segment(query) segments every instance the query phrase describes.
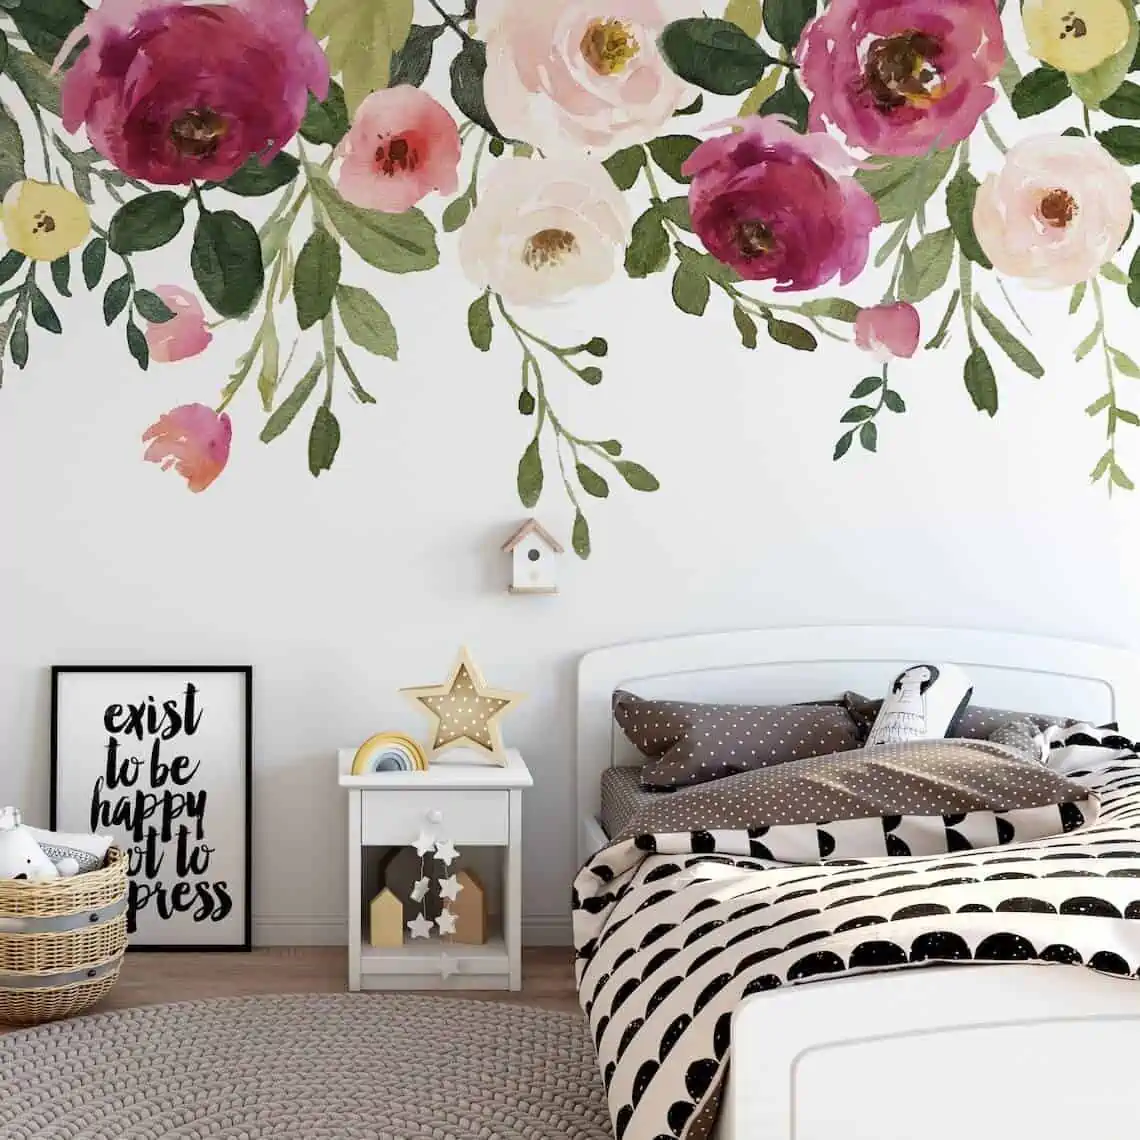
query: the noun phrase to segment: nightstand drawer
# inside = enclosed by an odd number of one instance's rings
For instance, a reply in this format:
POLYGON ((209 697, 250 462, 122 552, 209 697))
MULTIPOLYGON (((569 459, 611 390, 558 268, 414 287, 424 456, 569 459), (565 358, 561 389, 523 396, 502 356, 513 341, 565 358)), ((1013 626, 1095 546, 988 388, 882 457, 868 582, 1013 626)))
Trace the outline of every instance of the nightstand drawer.
POLYGON ((423 830, 457 845, 507 845, 509 838, 509 793, 504 790, 425 790, 366 791, 362 793, 362 842, 366 845, 404 846, 413 843, 423 830))

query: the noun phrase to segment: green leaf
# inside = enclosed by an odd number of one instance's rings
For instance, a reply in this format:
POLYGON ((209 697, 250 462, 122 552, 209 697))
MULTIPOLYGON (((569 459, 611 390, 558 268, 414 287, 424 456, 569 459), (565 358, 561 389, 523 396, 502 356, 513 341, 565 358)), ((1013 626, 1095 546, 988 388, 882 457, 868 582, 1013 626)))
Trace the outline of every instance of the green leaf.
POLYGON ((1125 165, 1132 165, 1140 163, 1140 128, 1129 126, 1116 126, 1103 131, 1096 132, 1095 137, 1117 161, 1125 165))
POLYGON ((819 298, 804 303, 800 306, 800 310, 805 316, 825 317, 849 323, 853 323, 859 315, 860 306, 853 302, 842 298, 819 298))
POLYGON ((1075 361, 1078 363, 1083 360, 1098 342, 1101 332, 1099 322, 1084 339, 1080 343, 1074 353, 1075 361))
POLYGON ((631 189, 645 165, 645 149, 640 145, 625 148, 616 152, 604 161, 603 165, 619 190, 625 191, 631 189))
POLYGON ((1087 289, 1086 283, 1082 281, 1077 284, 1073 289, 1070 299, 1068 311, 1070 315, 1075 315, 1079 309, 1086 295, 1087 289))
POLYGON ((47 297, 33 281, 31 285, 30 298, 30 309, 32 318, 38 326, 51 333, 58 334, 62 332, 62 326, 58 315, 47 297))
POLYGON ((1131 259, 1128 272, 1129 278, 1129 285, 1127 291, 1128 298, 1134 307, 1140 307, 1140 247, 1138 247, 1131 259))
POLYGON ((519 413, 525 416, 529 416, 533 415, 536 408, 536 402, 533 395, 528 390, 524 389, 520 393, 518 400, 518 407, 519 413))
POLYGON ((319 0, 308 15, 308 28, 319 42, 327 40, 325 51, 332 74, 340 74, 349 111, 353 112, 371 92, 388 86, 392 55, 404 45, 412 25, 414 0, 368 0, 367 4, 353 0, 319 0))
POLYGON ((980 297, 974 297, 974 309, 982 324, 993 340, 1020 370, 1035 378, 1044 377, 1044 368, 1033 354, 988 308, 980 297))
POLYGON ((583 381, 591 385, 596 385, 602 382, 603 378, 603 373, 601 369, 595 366, 589 366, 582 369, 578 374, 583 381))
POLYGON ((313 192, 326 211, 335 229, 354 252, 370 265, 385 272, 396 273, 418 272, 434 268, 440 262, 434 227, 422 212, 414 207, 400 214, 390 214, 357 207, 344 201, 325 176, 316 176, 311 181, 313 192))
POLYGON ((734 304, 733 311, 734 322, 739 333, 743 347, 747 349, 756 349, 758 330, 755 321, 739 304, 734 304))
POLYGON ((335 147, 349 130, 350 121, 344 93, 340 85, 334 81, 330 81, 328 96, 324 102, 320 102, 310 93, 307 111, 299 131, 304 140, 316 145, 330 145, 335 147))
POLYGON ((732 267, 720 261, 710 254, 700 252, 678 241, 674 243, 673 248, 678 260, 715 282, 726 285, 734 284, 741 279, 732 267))
POLYGON ((890 412, 897 414, 902 414, 906 412, 906 404, 902 397, 897 393, 892 390, 888 390, 884 395, 884 404, 890 412))
POLYGON ((644 492, 653 492, 659 489, 660 485, 656 477, 644 467, 636 463, 625 460, 620 460, 615 463, 615 467, 629 486, 633 489, 644 492))
POLYGON ((689 208, 689 202, 687 196, 677 196, 661 202, 659 208, 663 216, 679 228, 687 232, 692 232, 692 225, 689 208))
POLYGON ((636 220, 632 228, 631 239, 625 253, 625 269, 630 278, 644 278, 665 269, 670 260, 670 242, 657 207, 651 207, 636 220))
POLYGON ((471 199, 464 193, 450 202, 443 212, 441 220, 445 232, 454 232, 463 226, 467 220, 472 210, 471 199))
POLYGON ((992 268, 992 264, 979 243, 973 223, 973 216, 976 198, 980 183, 967 168, 960 166, 947 186, 946 203, 949 222, 962 253, 970 260, 987 269, 992 268))
POLYGON ((1131 191, 1131 199, 1134 212, 1135 211, 1140 211, 1140 183, 1132 184, 1131 191))
POLYGON ((162 299, 159 295, 149 290, 141 289, 135 291, 133 300, 135 307, 141 316, 150 323, 157 324, 165 323, 174 318, 176 314, 162 299))
POLYGON ((141 196, 121 206, 110 222, 108 237, 110 248, 118 253, 127 254, 152 250, 162 247, 175 238, 183 227, 185 202, 182 196, 171 191, 160 191, 141 196))
POLYGON ((701 142, 697 138, 686 135, 666 135, 650 140, 647 145, 651 156, 658 167, 676 182, 683 183, 690 181, 689 177, 682 173, 682 166, 701 142))
POLYGON ((1020 119, 1046 112, 1059 104, 1071 95, 1069 80, 1064 72, 1045 64, 1025 75, 1016 86, 1010 99, 1011 106, 1020 119))
POLYGON ((757 38, 763 29, 763 5, 762 0, 728 0, 724 15, 725 20, 735 24, 749 37, 753 39, 757 38))
POLYGON ((538 440, 536 437, 526 448, 519 462, 517 476, 517 490, 522 505, 532 509, 537 503, 542 493, 544 476, 538 440))
POLYGON ((736 95, 744 93, 756 84, 767 67, 776 62, 750 35, 731 19, 687 18, 667 24, 658 41, 664 58, 674 73, 689 83, 717 95, 736 95))
POLYGON ((101 280, 106 260, 107 245, 103 238, 97 236, 84 249, 81 260, 84 282, 89 291, 94 290, 101 280))
POLYGON ((493 333, 493 321, 490 304, 490 296, 487 292, 475 299, 469 307, 467 316, 468 332, 473 345, 482 352, 487 352, 491 348, 493 333))
POLYGON ((841 423, 858 424, 872 419, 876 413, 874 408, 868 405, 857 405, 846 412, 841 418, 841 423))
POLYGON ((844 457, 850 449, 854 432, 850 431, 840 437, 835 446, 833 454, 833 461, 837 461, 844 457))
POLYGON ((859 437, 861 445, 865 450, 873 453, 877 451, 878 431, 877 427, 874 422, 867 421, 859 428, 859 437))
POLYGON ((282 434, 291 424, 314 390, 324 365, 323 356, 318 353, 316 359, 289 395, 278 407, 268 419, 259 437, 264 444, 271 442, 282 434))
POLYGON ((580 510, 576 510, 571 539, 573 551, 583 560, 588 559, 591 552, 590 534, 587 520, 580 510))
POLYGON ((899 299, 919 303, 944 285, 949 275, 955 247, 954 231, 948 227, 928 234, 917 243, 904 263, 899 286, 899 299))
POLYGON ((858 171, 855 178, 876 201, 882 222, 892 222, 911 219, 944 180, 950 168, 956 148, 952 147, 922 156, 911 157, 906 156, 884 161, 858 171))
POLYGON ((848 397, 854 399, 862 399, 876 392, 882 387, 885 382, 883 378, 879 376, 868 376, 859 382, 851 392, 848 397))
POLYGON ((0 286, 10 280, 26 261, 25 255, 15 250, 9 250, 0 260, 0 286))
POLYGON ((738 114, 743 118, 759 113, 760 109, 771 96, 775 94, 779 87, 782 75, 782 69, 774 67, 769 69, 761 80, 751 89, 742 102, 738 114))
POLYGON ((18 368, 22 369, 26 366, 29 355, 29 341, 25 324, 21 321, 13 330, 9 343, 9 349, 11 358, 18 368))
POLYGON ((393 55, 390 68, 389 86, 409 85, 419 87, 425 80, 430 72, 435 41, 445 30, 445 24, 430 25, 426 26, 413 24, 403 46, 393 55))
POLYGON ((1116 419, 1127 424, 1134 427, 1140 426, 1140 416, 1129 410, 1122 408, 1116 408, 1116 419))
POLYGON ((30 49, 42 60, 50 64, 54 61, 68 36, 84 19, 88 12, 87 6, 79 0, 24 0, 19 6, 8 11, 8 16, 14 23, 30 49))
POLYGON ((393 360, 398 359, 398 339, 396 330, 390 316, 380 303, 364 289, 342 284, 335 292, 338 312, 346 333, 353 342, 373 354, 393 360))
POLYGON ((790 119, 795 129, 801 133, 806 133, 809 107, 809 99, 796 80, 794 72, 789 70, 781 87, 764 101, 760 108, 760 113, 764 115, 781 115, 790 119))
POLYGON ((767 321, 767 331, 770 338, 776 342, 801 351, 814 351, 817 347, 818 343, 815 337, 810 331, 790 322, 770 317, 767 321))
POLYGON ((989 360, 980 345, 975 345, 966 360, 964 367, 964 382, 976 408, 992 417, 996 415, 999 405, 998 392, 995 377, 989 360))
POLYGON ((602 476, 584 464, 579 462, 576 466, 576 472, 580 483, 584 491, 594 497, 605 498, 610 494, 608 484, 602 476))
POLYGON ((7 74, 12 78, 29 103, 57 117, 61 115, 60 87, 63 75, 52 73, 50 61, 45 61, 29 53, 13 49, 9 53, 6 65, 7 74))
POLYGON ((376 404, 376 399, 363 387, 343 349, 338 346, 336 350, 337 358, 349 379, 353 393, 360 402, 366 404, 376 404))
POLYGON ((450 67, 451 95, 457 109, 490 134, 500 138, 504 137, 493 121, 487 109, 484 94, 484 79, 487 67, 486 45, 480 40, 471 39, 464 42, 462 48, 453 59, 450 67))
POLYGON ((195 281, 210 305, 223 317, 239 317, 249 313, 261 294, 264 278, 261 250, 257 232, 250 223, 231 211, 201 213, 196 227, 191 254, 191 267, 195 281))
POLYGON ((296 178, 300 165, 298 160, 282 150, 266 165, 258 157, 252 157, 236 172, 218 185, 225 190, 240 196, 255 197, 269 194, 289 184, 296 178))
POLYGON ((264 411, 269 413, 272 409, 280 378, 280 345, 275 323, 270 313, 263 322, 261 345, 261 364, 257 380, 257 387, 264 411))
POLYGON ((315 477, 331 468, 340 444, 341 434, 339 422, 330 408, 321 403, 318 407, 310 432, 308 444, 308 460, 310 473, 315 477))
POLYGON ((1129 282, 1129 276, 1111 262, 1107 262, 1100 268, 1100 275, 1112 283, 1118 285, 1127 286, 1129 282))
POLYGON ((1107 472, 1113 457, 1113 452, 1110 450, 1104 453, 1094 468, 1090 475, 1090 481, 1094 483, 1100 480, 1107 472))
POLYGON ((126 307, 131 295, 131 283, 127 274, 111 282, 106 290, 103 299, 103 312, 106 325, 111 326, 126 307))
POLYGON ((25 155, 21 131, 15 119, 3 104, 0 104, 0 198, 15 184, 23 180, 25 176, 24 166, 25 155))
POLYGON ((69 255, 65 255, 51 262, 50 272, 56 289, 63 297, 71 297, 70 285, 71 264, 69 255))
POLYGON ((943 317, 934 336, 923 346, 928 350, 940 348, 945 341, 949 330, 951 321, 957 308, 961 296, 960 289, 955 289, 948 304, 943 317))
POLYGON ((0 31, 0 73, 2 73, 7 63, 9 52, 9 42, 7 37, 1 29, 0 31))
POLYGON ((1085 409, 1085 414, 1090 417, 1094 417, 1111 405, 1112 401, 1112 394, 1106 393, 1100 397, 1085 409))
POLYGON ((1121 350, 1114 348, 1110 350, 1113 361, 1116 367, 1121 374, 1133 379, 1140 379, 1140 368, 1133 359, 1121 350))
POLYGON ((699 92, 696 97, 690 104, 680 108, 673 112, 673 117, 681 117, 699 114, 704 108, 704 94, 699 92))
POLYGON ((710 284, 708 278, 683 263, 677 266, 672 283, 672 297, 677 308, 683 312, 696 316, 703 316, 710 297, 710 284))
POLYGON ((763 8, 763 20, 766 31, 775 41, 791 51, 795 48, 805 27, 816 14, 816 0, 765 0, 763 8))
POLYGON ((150 351, 145 335, 133 322, 128 321, 126 327, 126 339, 129 352, 135 360, 141 370, 147 371, 150 361, 150 351))
POLYGON ((1113 484, 1125 490, 1131 491, 1135 489, 1134 483, 1119 466, 1114 463, 1111 467, 1110 472, 1110 479, 1113 484))
POLYGON ((1131 1, 1120 0, 1129 21, 1129 34, 1125 44, 1120 51, 1090 70, 1079 74, 1070 75, 1069 80, 1074 92, 1086 105, 1095 109, 1116 91, 1132 66, 1140 39, 1135 11, 1131 1))
POLYGON ((582 350, 593 356, 601 358, 607 356, 609 349, 608 341, 601 337, 593 337, 582 346, 582 350))
POLYGON ((320 322, 329 312, 340 281, 341 267, 340 247, 336 239, 323 228, 317 228, 310 234, 297 258, 293 281, 293 293, 299 327, 305 330, 320 322))
POLYGON ((1014 91, 1022 76, 1016 60, 1011 52, 1007 51, 1005 60, 998 76, 998 81, 1007 100, 1011 98, 1014 91))
POLYGON ((1100 106, 1100 110, 1114 118, 1131 120, 1140 119, 1140 86, 1130 81, 1124 81, 1113 94, 1103 100, 1100 106))

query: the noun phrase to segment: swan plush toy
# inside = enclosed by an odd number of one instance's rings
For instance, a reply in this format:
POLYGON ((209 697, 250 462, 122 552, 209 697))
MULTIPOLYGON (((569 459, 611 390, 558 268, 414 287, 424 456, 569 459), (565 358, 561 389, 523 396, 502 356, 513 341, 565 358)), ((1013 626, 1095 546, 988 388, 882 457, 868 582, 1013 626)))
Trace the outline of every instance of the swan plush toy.
POLYGON ((14 807, 0 808, 0 879, 43 881, 75 875, 79 869, 78 860, 66 855, 55 862, 39 844, 32 829, 22 824, 20 814, 14 807))

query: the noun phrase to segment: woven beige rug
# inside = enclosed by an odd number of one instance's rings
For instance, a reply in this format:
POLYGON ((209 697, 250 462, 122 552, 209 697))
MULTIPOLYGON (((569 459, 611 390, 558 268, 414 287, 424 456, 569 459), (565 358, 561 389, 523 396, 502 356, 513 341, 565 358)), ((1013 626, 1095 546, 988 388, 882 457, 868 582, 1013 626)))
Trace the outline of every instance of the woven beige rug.
POLYGON ((608 1140, 612 1135, 592 1047, 580 1017, 510 1005, 404 995, 345 994, 246 998, 147 1007, 93 1016, 0 1036, 0 1136, 5 1140, 270 1140, 608 1140))

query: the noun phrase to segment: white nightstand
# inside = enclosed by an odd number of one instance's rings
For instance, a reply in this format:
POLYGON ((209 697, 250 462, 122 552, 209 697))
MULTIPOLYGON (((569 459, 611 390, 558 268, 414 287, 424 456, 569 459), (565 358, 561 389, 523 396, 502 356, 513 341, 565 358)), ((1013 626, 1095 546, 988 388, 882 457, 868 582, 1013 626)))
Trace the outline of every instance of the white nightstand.
POLYGON ((338 754, 339 784, 348 790, 348 841, 349 989, 505 989, 521 990, 521 858, 522 790, 533 785, 531 774, 517 750, 509 750, 506 767, 437 763, 424 772, 396 772, 357 776, 350 775, 355 749, 342 749, 338 754), (366 926, 367 912, 362 895, 362 861, 366 848, 410 846, 424 830, 461 848, 496 847, 503 848, 502 928, 484 946, 461 945, 435 939, 405 939, 403 947, 377 948, 369 945, 366 926))

